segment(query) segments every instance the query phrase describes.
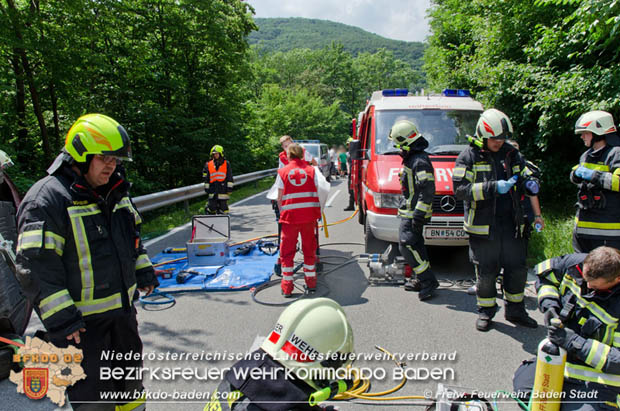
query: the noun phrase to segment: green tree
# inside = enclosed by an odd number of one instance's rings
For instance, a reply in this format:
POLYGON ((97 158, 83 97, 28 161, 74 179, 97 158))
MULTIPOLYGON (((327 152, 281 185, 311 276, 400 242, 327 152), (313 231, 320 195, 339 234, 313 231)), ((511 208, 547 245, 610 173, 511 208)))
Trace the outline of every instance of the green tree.
POLYGON ((531 159, 538 160, 543 172, 544 194, 549 197, 563 198, 575 192, 566 175, 585 147, 573 135, 573 125, 580 114, 586 111, 600 109, 610 111, 617 119, 620 112, 618 97, 619 85, 618 28, 620 24, 620 3, 601 0, 540 0, 535 2, 520 0, 507 2, 498 0, 434 0, 430 14, 432 34, 425 57, 425 65, 429 82, 434 89, 446 87, 470 88, 478 99, 487 107, 495 107, 507 113, 512 120, 522 147, 531 159))

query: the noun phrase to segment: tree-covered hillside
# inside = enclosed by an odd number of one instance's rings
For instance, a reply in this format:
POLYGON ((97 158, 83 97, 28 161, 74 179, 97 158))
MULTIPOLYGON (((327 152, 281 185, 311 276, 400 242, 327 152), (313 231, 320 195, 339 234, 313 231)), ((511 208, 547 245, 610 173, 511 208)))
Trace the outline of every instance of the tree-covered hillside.
POLYGON ((393 52, 394 57, 410 64, 416 70, 421 67, 426 43, 403 41, 388 39, 366 31, 360 28, 324 20, 300 18, 254 18, 255 23, 259 26, 259 31, 253 31, 249 37, 249 44, 258 44, 261 51, 266 52, 287 51, 299 48, 319 49, 329 45, 333 42, 340 43, 344 46, 344 50, 349 52, 355 56, 360 53, 365 52, 373 53, 382 48, 393 52))

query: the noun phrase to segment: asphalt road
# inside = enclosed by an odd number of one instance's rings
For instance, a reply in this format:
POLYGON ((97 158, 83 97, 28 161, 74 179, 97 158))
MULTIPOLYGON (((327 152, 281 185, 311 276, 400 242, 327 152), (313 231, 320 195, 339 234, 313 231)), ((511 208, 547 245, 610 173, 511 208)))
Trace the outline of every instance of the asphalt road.
MULTIPOLYGON (((354 263, 319 278, 318 296, 325 295, 337 301, 343 306, 354 332, 356 353, 376 354, 375 344, 395 353, 412 356, 414 360, 406 360, 409 380, 397 395, 435 395, 439 383, 486 392, 512 389, 512 376, 522 360, 532 358, 545 332, 542 326, 534 330, 516 326, 504 320, 503 309, 497 313, 493 327, 487 334, 475 331, 475 297, 466 295, 464 287, 442 285, 432 300, 420 302, 415 293, 409 293, 397 286, 370 286, 367 281, 368 271, 367 266, 354 263), (424 376, 424 369, 438 368, 441 379, 424 376), (433 361, 427 358, 434 354, 450 354, 449 359, 433 361)), ((249 291, 193 293, 177 295, 174 307, 160 306, 138 307, 138 316, 145 352, 154 353, 242 354, 255 349, 272 329, 283 308, 260 305, 252 301, 249 291)), ((271 233, 278 229, 268 200, 262 195, 235 204, 231 209, 232 240, 237 241, 271 233)), ((160 395, 160 399, 149 401, 148 410, 202 410, 206 400, 170 402, 170 398, 188 393, 212 392, 219 383, 219 378, 202 381, 177 378, 171 382, 147 378, 143 383, 152 393, 160 395), (168 401, 161 401, 161 396, 168 396, 168 401)), ((328 245, 332 243, 363 243, 363 228, 355 219, 329 228, 328 240, 321 232, 322 256, 351 257, 364 251, 361 245, 328 245)), ((453 281, 472 279, 472 270, 467 258, 467 248, 434 247, 430 251, 432 267, 439 278, 453 281)), ((47 399, 36 404, 15 393, 14 385, 3 380, 0 384, 1 409, 56 409, 47 399)), ((382 391, 396 385, 401 380, 393 378, 393 362, 360 360, 356 365, 375 370, 371 391, 382 391)), ((334 181, 326 214, 329 222, 344 219, 352 213, 343 211, 349 197, 342 181, 334 181)), ((177 367, 208 368, 215 374, 235 361, 171 361, 145 360, 145 367, 153 368, 177 367)), ((148 243, 149 254, 154 255, 169 246, 182 246, 189 237, 190 227, 184 227, 165 237, 148 243)), ((419 399, 406 402, 371 403, 367 401, 337 403, 342 410, 381 409, 389 404, 391 409, 400 409, 411 404, 423 404, 419 399)), ((535 292, 531 282, 526 291, 526 305, 532 316, 542 324, 542 315, 536 310, 535 292)), ((284 301, 275 287, 258 294, 261 299, 273 302, 284 301)), ((499 410, 518 409, 513 402, 499 403, 499 410)), ((31 324, 30 331, 37 329, 31 324)))

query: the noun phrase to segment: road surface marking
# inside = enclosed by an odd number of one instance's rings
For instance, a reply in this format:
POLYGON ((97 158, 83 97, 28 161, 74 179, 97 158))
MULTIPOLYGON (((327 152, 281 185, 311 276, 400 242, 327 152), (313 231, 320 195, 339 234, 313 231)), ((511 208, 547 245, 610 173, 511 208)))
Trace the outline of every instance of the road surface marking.
POLYGON ((342 190, 337 190, 328 200, 326 203, 325 208, 330 207, 333 201, 340 192, 342 190))

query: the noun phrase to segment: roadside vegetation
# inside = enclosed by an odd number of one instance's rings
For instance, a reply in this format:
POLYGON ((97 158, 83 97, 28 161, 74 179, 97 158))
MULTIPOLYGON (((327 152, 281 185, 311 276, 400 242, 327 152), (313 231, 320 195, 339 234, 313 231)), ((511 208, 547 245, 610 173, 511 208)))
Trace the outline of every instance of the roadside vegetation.
POLYGON ((538 234, 534 229, 528 245, 528 266, 530 267, 544 260, 573 252, 572 247, 572 233, 574 222, 574 210, 571 208, 565 208, 550 207, 542 209, 542 213, 545 224, 545 228, 538 234))
MULTIPOLYGON (((206 194, 205 196, 194 200, 189 203, 189 214, 185 209, 183 203, 180 203, 143 213, 144 222, 141 228, 141 236, 144 241, 164 234, 174 228, 182 225, 190 221, 191 216, 204 214, 204 210, 207 199, 206 194)), ((229 201, 229 205, 255 194, 269 189, 275 181, 275 177, 268 177, 255 182, 247 183, 235 188, 229 201)))

